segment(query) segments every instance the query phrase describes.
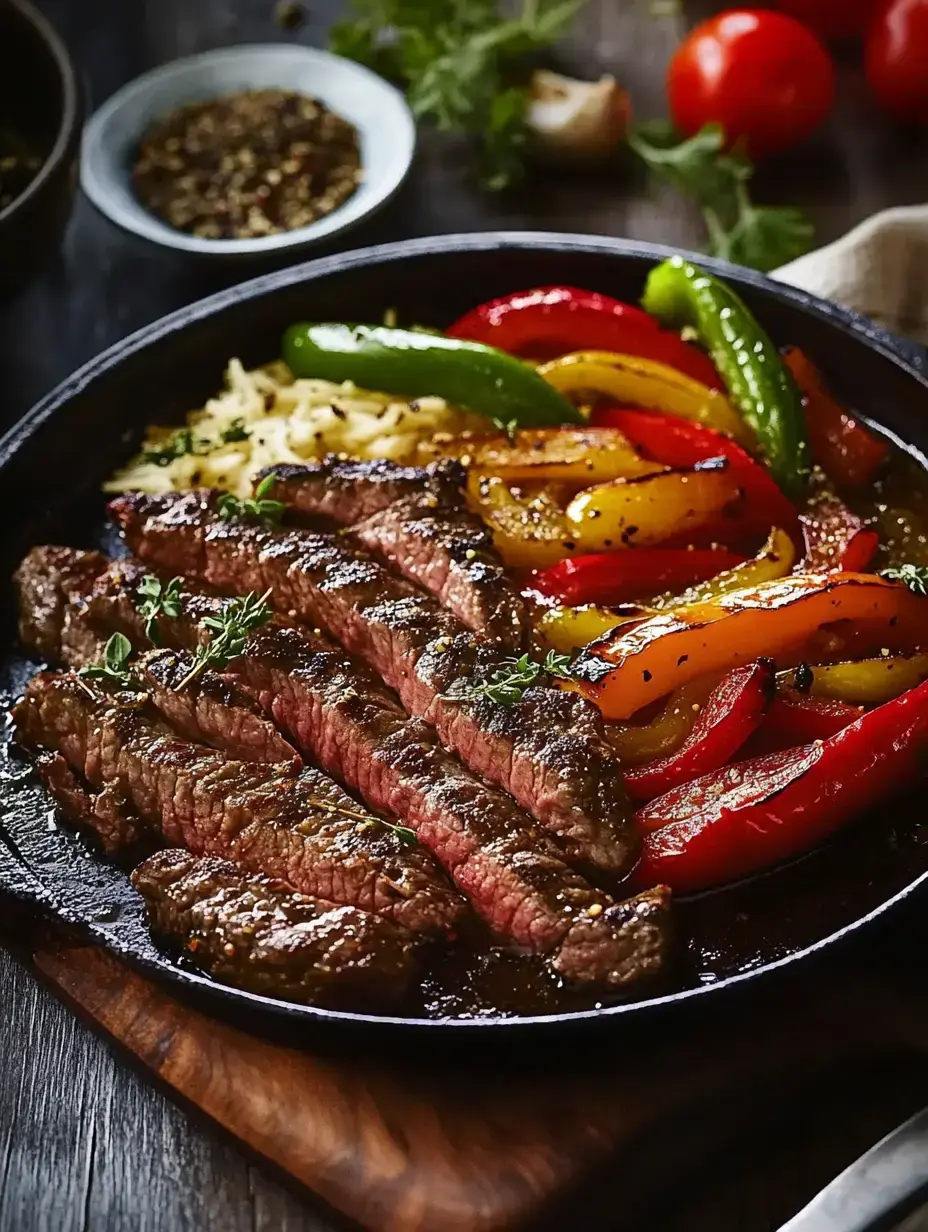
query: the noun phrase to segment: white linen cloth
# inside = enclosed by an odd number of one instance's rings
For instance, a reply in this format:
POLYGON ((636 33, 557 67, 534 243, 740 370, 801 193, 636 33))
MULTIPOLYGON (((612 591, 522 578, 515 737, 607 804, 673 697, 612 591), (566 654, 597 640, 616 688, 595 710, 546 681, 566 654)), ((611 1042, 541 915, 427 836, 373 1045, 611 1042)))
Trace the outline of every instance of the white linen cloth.
POLYGON ((928 344, 928 204, 893 208, 872 216, 841 238, 794 261, 774 272, 773 277, 856 310, 897 334, 928 344))

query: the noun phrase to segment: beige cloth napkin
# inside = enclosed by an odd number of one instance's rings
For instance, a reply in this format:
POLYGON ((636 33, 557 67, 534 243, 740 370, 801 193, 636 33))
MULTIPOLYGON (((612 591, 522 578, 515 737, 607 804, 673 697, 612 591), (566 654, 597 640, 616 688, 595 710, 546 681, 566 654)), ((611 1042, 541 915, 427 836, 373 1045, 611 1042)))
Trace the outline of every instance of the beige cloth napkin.
POLYGON ((840 239, 775 271, 773 277, 857 310, 894 332, 928 344, 928 204, 884 210, 862 223, 840 239))

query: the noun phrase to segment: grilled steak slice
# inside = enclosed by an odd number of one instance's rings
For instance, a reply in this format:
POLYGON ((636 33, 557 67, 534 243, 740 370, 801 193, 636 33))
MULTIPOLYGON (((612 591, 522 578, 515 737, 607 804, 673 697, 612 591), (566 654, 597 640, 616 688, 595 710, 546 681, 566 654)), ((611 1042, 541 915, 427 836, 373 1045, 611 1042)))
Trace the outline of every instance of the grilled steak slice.
POLYGON ((296 773, 303 764, 296 751, 249 697, 231 682, 212 671, 206 670, 189 680, 196 661, 191 655, 163 649, 147 653, 131 666, 133 673, 146 687, 153 703, 174 729, 187 739, 205 743, 222 750, 236 759, 281 765, 296 773))
POLYGON ((36 768, 45 786, 68 820, 95 833, 106 853, 115 856, 144 845, 151 846, 152 830, 135 815, 118 789, 107 787, 96 793, 91 792, 76 776, 60 753, 42 753, 36 759, 36 768))
POLYGON ((442 743, 479 773, 503 787, 557 836, 569 860, 615 878, 634 862, 638 841, 627 805, 619 763, 606 741, 599 711, 579 695, 546 688, 531 689, 520 703, 505 704, 489 696, 471 697, 462 678, 487 676, 500 664, 491 647, 482 646, 431 598, 424 596, 336 536, 267 530, 238 519, 224 520, 214 511, 212 496, 203 492, 152 497, 137 493, 117 498, 109 506, 131 546, 142 558, 162 568, 183 573, 225 592, 269 591, 278 610, 323 628, 372 667, 400 696, 407 710, 435 725, 442 743))
POLYGON ((169 729, 141 709, 92 690, 72 676, 43 673, 33 679, 15 713, 18 736, 25 744, 58 752, 95 788, 118 787, 141 819, 158 828, 168 843, 185 846, 197 854, 226 856, 255 872, 282 877, 300 891, 382 914, 416 931, 435 932, 454 928, 465 907, 423 847, 406 844, 398 834, 366 812, 321 772, 307 768, 295 777, 278 767, 234 761, 205 747, 178 740, 169 729))
POLYGON ((97 552, 86 552, 66 547, 45 546, 32 549, 14 574, 14 584, 19 602, 21 641, 48 660, 59 660, 61 656, 61 637, 69 594, 86 592, 94 580, 108 565, 108 558, 97 552))
POLYGON ((428 492, 446 501, 458 499, 465 483, 466 473, 458 461, 441 461, 425 467, 406 467, 386 460, 360 461, 343 459, 329 454, 325 459, 300 465, 280 464, 264 469, 255 479, 256 484, 272 475, 275 482, 268 495, 305 514, 329 519, 341 525, 351 525, 372 516, 399 499, 428 492))
MULTIPOLYGON (((435 740, 424 723, 408 720, 391 692, 370 671, 318 636, 299 629, 268 626, 251 634, 244 653, 225 669, 243 691, 251 694, 322 768, 343 782, 373 809, 401 818, 434 853, 491 928, 519 944, 545 955, 562 977, 618 987, 656 971, 669 948, 669 916, 660 894, 648 899, 662 908, 619 928, 606 911, 610 901, 563 864, 558 851, 511 799, 465 771, 435 740)), ((131 601, 137 581, 126 562, 115 562, 97 582, 93 602, 95 618, 109 630, 120 627, 136 640, 144 638, 144 626, 131 601)), ((218 610, 222 600, 184 593, 178 618, 161 618, 160 634, 168 644, 195 646, 199 632, 187 613, 195 607, 200 618, 218 610)))
MULTIPOLYGON (((435 468, 420 468, 417 489, 366 516, 360 512, 372 503, 368 493, 373 485, 375 498, 389 490, 385 477, 390 465, 401 478, 393 487, 406 486, 414 469, 381 463, 374 473, 380 478, 372 485, 361 477, 349 491, 355 493, 354 503, 349 494, 336 490, 337 500, 319 478, 318 470, 327 464, 307 465, 301 482, 299 466, 286 467, 286 478, 275 483, 273 493, 303 514, 329 513, 334 508, 340 522, 352 528, 352 540, 433 595, 466 626, 508 650, 521 646, 526 638, 527 618, 523 600, 508 578, 494 546, 491 531, 468 509, 462 486, 465 472, 452 463, 440 485, 435 482, 435 468)), ((334 468, 369 468, 369 463, 333 463, 334 468)), ((279 475, 272 467, 266 474, 279 475)))
POLYGON ((416 974, 415 937, 393 923, 366 912, 295 892, 286 882, 243 871, 232 862, 210 857, 196 857, 183 850, 164 850, 152 856, 136 869, 131 879, 146 901, 151 931, 185 954, 194 965, 221 981, 255 993, 298 1002, 343 1009, 386 1009, 399 1004, 416 974))

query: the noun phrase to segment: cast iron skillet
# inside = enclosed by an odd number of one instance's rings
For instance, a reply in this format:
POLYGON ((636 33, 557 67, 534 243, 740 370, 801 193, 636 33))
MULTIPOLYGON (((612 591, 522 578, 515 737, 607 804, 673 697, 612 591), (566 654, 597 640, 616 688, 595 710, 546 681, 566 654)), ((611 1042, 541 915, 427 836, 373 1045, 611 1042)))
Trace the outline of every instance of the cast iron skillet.
MULTIPOLYGON (((503 233, 425 239, 330 257, 254 280, 173 314, 111 348, 56 389, 0 442, 0 564, 7 579, 26 547, 45 540, 89 546, 101 536, 100 482, 131 452, 145 423, 179 417, 218 389, 226 361, 236 355, 249 367, 276 357, 282 329, 298 318, 376 321, 394 307, 401 321, 443 325, 481 300, 530 285, 572 283, 635 301, 650 265, 670 254, 665 249, 583 237, 503 233)), ((684 952, 680 989, 644 1001, 544 1016, 430 1020, 339 1014, 272 1001, 221 986, 173 963, 152 943, 142 922, 141 903, 123 875, 55 823, 53 810, 13 749, 0 764, 0 888, 83 932, 139 969, 218 1016, 291 1038, 387 1041, 529 1043, 589 1030, 650 1023, 654 1016, 709 1002, 711 1006, 840 941, 913 894, 928 879, 928 847, 913 810, 894 804, 799 863, 746 883, 678 904, 684 952)), ((756 274, 703 261, 734 282, 778 343, 800 343, 847 398, 914 454, 928 453, 928 382, 923 374, 924 359, 860 317, 756 274)), ((4 684, 13 696, 32 669, 16 657, 13 607, 8 585, 2 592, 3 643, 8 647, 4 684)))

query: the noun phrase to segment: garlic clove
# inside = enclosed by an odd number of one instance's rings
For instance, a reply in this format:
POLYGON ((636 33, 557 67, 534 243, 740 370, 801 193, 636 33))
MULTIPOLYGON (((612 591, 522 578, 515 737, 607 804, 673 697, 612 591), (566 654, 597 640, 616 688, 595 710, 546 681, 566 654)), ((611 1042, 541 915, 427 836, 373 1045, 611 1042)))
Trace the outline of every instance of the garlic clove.
POLYGON ((597 82, 580 81, 548 70, 536 70, 532 76, 527 121, 537 151, 563 161, 595 161, 612 153, 624 139, 631 117, 630 100, 613 76, 605 75, 597 82))

